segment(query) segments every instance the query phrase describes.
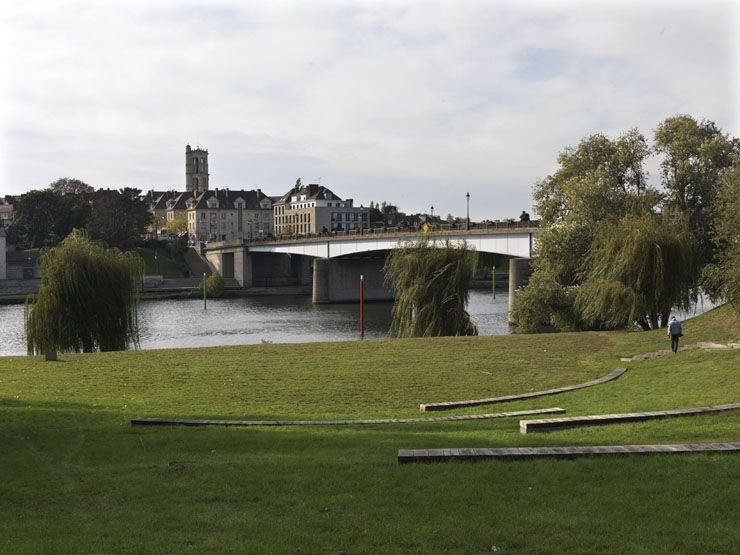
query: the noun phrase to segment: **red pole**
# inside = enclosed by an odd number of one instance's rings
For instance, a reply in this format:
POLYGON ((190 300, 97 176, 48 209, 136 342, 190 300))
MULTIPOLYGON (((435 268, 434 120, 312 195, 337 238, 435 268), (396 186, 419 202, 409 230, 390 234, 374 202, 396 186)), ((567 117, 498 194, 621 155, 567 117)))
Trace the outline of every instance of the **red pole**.
POLYGON ((360 275, 360 301, 359 299, 360 307, 360 339, 364 339, 364 275, 360 275))

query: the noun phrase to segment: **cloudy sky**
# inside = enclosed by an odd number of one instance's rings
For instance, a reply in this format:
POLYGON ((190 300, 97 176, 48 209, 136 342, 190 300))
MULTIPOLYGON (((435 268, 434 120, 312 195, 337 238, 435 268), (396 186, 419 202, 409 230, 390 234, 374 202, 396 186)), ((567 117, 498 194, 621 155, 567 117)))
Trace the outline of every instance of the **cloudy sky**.
POLYGON ((740 4, 732 1, 657 2, 458 1, 217 2, 28 0, 4 5, 0 21, 0 193, 11 194, 43 187, 60 176, 77 177, 97 187, 184 188, 184 148, 187 143, 208 148, 212 187, 261 188, 270 194, 283 194, 300 175, 304 182, 320 182, 359 204, 387 200, 406 210, 465 215, 465 192, 470 194, 472 219, 512 217, 531 206, 532 183, 554 171, 557 152, 593 132, 615 135, 635 126, 649 136, 663 118, 680 112, 713 120, 728 133, 740 137, 740 4))

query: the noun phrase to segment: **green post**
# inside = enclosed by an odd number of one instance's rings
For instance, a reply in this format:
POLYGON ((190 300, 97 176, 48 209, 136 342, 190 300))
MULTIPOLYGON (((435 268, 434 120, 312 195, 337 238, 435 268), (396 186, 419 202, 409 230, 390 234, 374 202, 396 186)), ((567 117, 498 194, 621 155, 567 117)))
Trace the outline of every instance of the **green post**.
POLYGON ((495 271, 496 267, 494 266, 493 265, 492 272, 492 287, 493 299, 497 298, 496 297, 495 282, 495 271))
POLYGON ((206 278, 206 274, 204 271, 203 276, 203 292, 204 310, 208 309, 207 308, 207 295, 206 278))

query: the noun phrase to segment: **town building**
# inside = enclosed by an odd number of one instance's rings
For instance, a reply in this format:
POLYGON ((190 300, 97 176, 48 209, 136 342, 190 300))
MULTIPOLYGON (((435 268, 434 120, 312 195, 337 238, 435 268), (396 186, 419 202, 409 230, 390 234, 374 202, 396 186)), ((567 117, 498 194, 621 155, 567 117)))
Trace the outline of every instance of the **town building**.
POLYGON ((6 235, 4 228, 0 225, 0 280, 4 280, 7 279, 6 254, 7 250, 6 235))
POLYGON ((14 214, 14 206, 17 202, 16 197, 8 195, 4 196, 0 196, 0 228, 6 228, 10 226, 13 220, 14 214))
MULTIPOLYGON (((270 237, 274 234, 273 223, 273 200, 259 189, 246 191, 242 190, 216 189, 212 191, 205 191, 185 201, 188 233, 191 238, 200 241, 218 241, 251 240, 270 237)), ((174 208, 167 216, 172 218, 176 212, 174 208)))
POLYGON ((342 199, 326 187, 316 184, 310 184, 302 187, 298 182, 295 186, 274 203, 274 217, 275 235, 280 236, 318 234, 333 231, 341 231, 363 229, 369 228, 369 209, 353 206, 353 199, 342 199))
MULTIPOLYGON (((176 199, 181 195, 185 195, 186 193, 179 192, 174 190, 162 191, 157 191, 152 189, 145 194, 144 198, 149 206, 149 210, 153 217, 153 230, 156 236, 161 231, 165 229, 167 223, 168 203, 176 199)), ((193 197, 188 192, 187 198, 193 197)), ((183 211, 183 218, 185 216, 183 211)))

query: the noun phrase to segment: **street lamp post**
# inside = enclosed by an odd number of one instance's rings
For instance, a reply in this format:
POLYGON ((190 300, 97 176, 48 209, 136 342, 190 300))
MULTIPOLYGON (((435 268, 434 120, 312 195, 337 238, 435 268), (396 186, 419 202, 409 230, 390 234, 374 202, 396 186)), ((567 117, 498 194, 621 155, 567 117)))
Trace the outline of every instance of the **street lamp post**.
POLYGON ((469 208, 470 194, 468 191, 466 194, 467 207, 466 224, 466 229, 469 230, 470 228, 469 208))

